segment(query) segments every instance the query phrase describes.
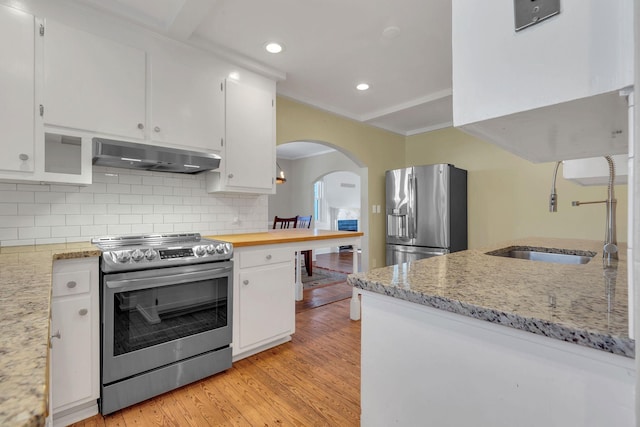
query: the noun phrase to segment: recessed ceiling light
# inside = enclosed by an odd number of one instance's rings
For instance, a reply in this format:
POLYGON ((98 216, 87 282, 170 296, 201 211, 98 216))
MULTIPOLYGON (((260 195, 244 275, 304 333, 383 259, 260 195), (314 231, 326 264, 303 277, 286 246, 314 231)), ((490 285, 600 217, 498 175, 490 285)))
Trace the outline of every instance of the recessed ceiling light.
POLYGON ((283 51, 284 50, 284 46, 282 44, 274 42, 270 42, 265 45, 265 49, 270 53, 279 53, 283 51))
POLYGON ((391 39, 398 37, 400 33, 400 29, 396 26, 390 26, 384 29, 382 34, 384 38, 391 39))
POLYGON ((356 88, 357 90, 364 91, 369 89, 369 84, 365 83, 361 83, 356 86, 356 88))

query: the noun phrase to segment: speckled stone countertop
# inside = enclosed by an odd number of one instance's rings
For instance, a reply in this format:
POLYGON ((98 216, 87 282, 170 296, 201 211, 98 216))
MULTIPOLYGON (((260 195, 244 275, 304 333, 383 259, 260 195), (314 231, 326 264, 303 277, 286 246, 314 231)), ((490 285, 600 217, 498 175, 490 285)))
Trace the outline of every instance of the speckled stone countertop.
POLYGON ((0 247, 0 342, 0 426, 44 426, 47 412, 48 393, 47 388, 47 368, 51 290, 52 260, 99 256, 101 252, 89 243, 64 244, 8 247, 0 247))
POLYGON ((464 251, 442 256, 376 269, 369 272, 350 275, 347 281, 355 287, 463 315, 632 358, 635 353, 635 342, 628 336, 628 312, 626 246, 620 245, 619 260, 613 262, 612 267, 604 268, 602 257, 602 243, 597 241, 542 238, 528 238, 496 245, 488 248, 464 251), (494 256, 485 253, 509 246, 550 248, 597 252, 589 263, 581 265, 569 265, 494 256))

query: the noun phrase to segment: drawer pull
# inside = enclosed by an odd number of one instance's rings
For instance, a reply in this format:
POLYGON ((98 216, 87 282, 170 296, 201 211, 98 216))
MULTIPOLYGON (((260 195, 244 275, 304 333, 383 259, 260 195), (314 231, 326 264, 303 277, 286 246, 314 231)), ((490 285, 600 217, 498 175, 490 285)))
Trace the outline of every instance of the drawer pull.
POLYGON ((88 311, 86 308, 82 308, 84 309, 80 309, 78 313, 80 316, 84 316, 87 315, 88 311))
POLYGON ((272 256, 271 254, 267 255, 266 258, 267 260, 271 260, 272 256))
POLYGON ((250 284, 249 283, 249 280, 245 279, 244 281, 243 279, 243 284, 246 285, 250 284))
POLYGON ((51 336, 52 339, 55 338, 61 339, 61 335, 59 329, 55 334, 51 336))
POLYGON ((70 289, 72 289, 76 287, 77 285, 76 281, 70 281, 67 283, 67 287, 70 289))

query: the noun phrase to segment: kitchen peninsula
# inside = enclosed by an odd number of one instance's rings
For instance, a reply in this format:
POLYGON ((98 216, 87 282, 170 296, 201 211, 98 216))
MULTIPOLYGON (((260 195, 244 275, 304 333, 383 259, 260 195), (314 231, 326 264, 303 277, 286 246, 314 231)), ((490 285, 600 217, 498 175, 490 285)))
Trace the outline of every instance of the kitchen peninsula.
POLYGON ((363 291, 362 359, 361 396, 363 425, 416 425, 427 422, 434 425, 488 425, 497 426, 528 425, 567 426, 632 425, 634 417, 635 342, 629 338, 627 296, 626 248, 620 247, 620 260, 603 269, 602 242, 540 238, 532 238, 502 244, 481 250, 469 250, 349 276, 349 283, 363 291), (493 256, 486 252, 512 246, 567 249, 596 252, 588 264, 569 265, 493 256))
MULTIPOLYGON (((0 333, 3 338, 0 344, 0 379, 0 426, 43 426, 48 413, 48 378, 49 337, 56 332, 50 331, 50 318, 52 298, 52 266, 55 261, 88 258, 98 258, 101 253, 93 244, 77 243, 0 247, 0 333)), ((243 357, 284 342, 295 331, 294 274, 295 251, 348 244, 359 247, 361 232, 324 231, 320 230, 285 230, 270 232, 217 236, 235 244, 238 270, 243 267, 253 282, 251 274, 257 271, 261 280, 272 271, 271 267, 275 264, 275 271, 286 275, 282 282, 286 300, 273 302, 281 305, 291 312, 284 325, 273 322, 273 311, 267 310, 268 316, 261 319, 254 316, 264 311, 254 311, 250 305, 243 311, 235 307, 234 315, 244 313, 250 317, 240 318, 251 335, 256 333, 251 322, 253 318, 270 332, 274 326, 276 335, 242 337, 235 333, 236 347, 246 352, 235 358, 243 357), (251 258, 265 252, 271 253, 274 264, 269 266, 269 260, 251 258), (241 347, 241 339, 246 343, 241 347)), ((248 288, 241 293, 251 296, 248 288)), ((238 304, 241 300, 236 297, 233 303, 238 304)), ((264 299, 257 302, 264 307, 264 299)), ((237 331, 243 323, 237 322, 237 331)), ((254 290, 255 286, 244 286, 254 290)))

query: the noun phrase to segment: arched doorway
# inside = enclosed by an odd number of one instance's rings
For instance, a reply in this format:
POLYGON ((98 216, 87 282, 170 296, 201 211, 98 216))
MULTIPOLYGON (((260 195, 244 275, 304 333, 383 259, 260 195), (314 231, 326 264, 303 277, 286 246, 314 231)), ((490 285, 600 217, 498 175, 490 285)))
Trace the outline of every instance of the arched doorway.
MULTIPOLYGON (((276 216, 308 215, 313 214, 315 200, 314 183, 323 177, 336 172, 346 172, 354 174, 359 177, 359 196, 360 216, 357 230, 364 231, 368 230, 369 219, 368 214, 368 169, 351 154, 342 148, 323 141, 295 141, 277 145, 277 155, 278 169, 284 171, 286 182, 276 186, 276 194, 269 196, 268 205, 269 218, 276 216)), ((360 271, 368 271, 368 238, 366 232, 362 239, 360 271)), ((320 226, 325 229, 337 229, 337 223, 327 224, 321 220, 320 226)))

